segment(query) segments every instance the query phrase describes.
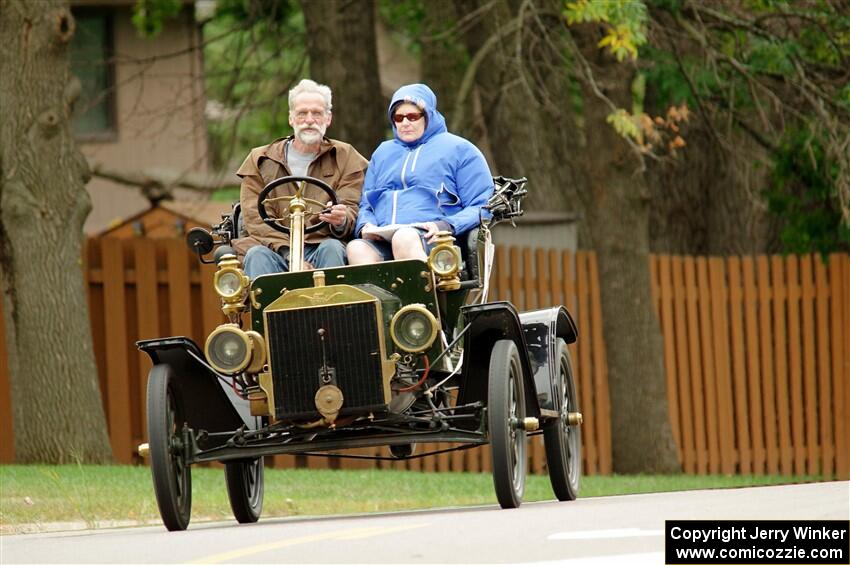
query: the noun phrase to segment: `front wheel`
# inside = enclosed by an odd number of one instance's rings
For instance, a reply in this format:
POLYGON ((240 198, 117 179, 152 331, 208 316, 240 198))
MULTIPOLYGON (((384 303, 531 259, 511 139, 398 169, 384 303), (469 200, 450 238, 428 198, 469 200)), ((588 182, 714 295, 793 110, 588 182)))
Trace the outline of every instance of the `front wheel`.
POLYGON ((579 425, 571 425, 569 415, 579 413, 576 390, 569 351, 564 340, 559 338, 555 346, 555 356, 557 373, 555 386, 557 393, 556 406, 559 411, 559 418, 544 429, 544 441, 547 463, 551 485, 558 500, 563 501, 575 500, 578 496, 581 467, 581 450, 580 429, 579 425))
POLYGON ((184 457, 185 449, 182 434, 183 425, 185 421, 184 411, 179 398, 176 393, 176 386, 171 366, 163 364, 157 364, 150 370, 147 387, 147 418, 152 478, 158 507, 164 524, 169 531, 186 530, 190 520, 192 499, 191 482, 191 470, 184 457))
POLYGON ((513 340, 500 340, 494 345, 490 356, 487 412, 488 428, 490 441, 494 484, 498 500, 502 508, 518 508, 523 498, 527 467, 527 438, 523 423, 525 416, 525 403, 522 372, 519 353, 513 340))
POLYGON ((225 466, 225 480, 231 508, 236 519, 240 523, 255 523, 259 518, 262 510, 264 493, 264 466, 263 457, 260 458, 227 462, 225 466))

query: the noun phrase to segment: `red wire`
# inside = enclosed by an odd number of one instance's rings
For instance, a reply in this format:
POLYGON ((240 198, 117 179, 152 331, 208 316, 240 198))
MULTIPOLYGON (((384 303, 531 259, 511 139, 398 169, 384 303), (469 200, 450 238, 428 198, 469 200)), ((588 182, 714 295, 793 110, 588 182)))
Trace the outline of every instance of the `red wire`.
POLYGON ((244 400, 248 399, 240 393, 237 389, 236 384, 236 377, 234 376, 232 380, 232 387, 235 394, 240 398, 244 400))
POLYGON ((406 392, 414 390, 421 386, 425 381, 429 373, 430 367, 430 363, 427 355, 423 355, 422 358, 424 361, 425 369, 422 376, 417 383, 408 387, 398 389, 398 392, 406 392))

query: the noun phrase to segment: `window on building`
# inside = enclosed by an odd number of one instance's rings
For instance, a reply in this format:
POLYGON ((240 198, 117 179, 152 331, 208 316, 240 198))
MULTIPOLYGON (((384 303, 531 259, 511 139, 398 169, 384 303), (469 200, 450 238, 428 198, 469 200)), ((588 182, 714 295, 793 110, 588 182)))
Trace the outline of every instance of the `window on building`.
POLYGON ((83 140, 112 139, 116 136, 114 74, 112 62, 113 47, 112 18, 110 12, 81 10, 73 13, 76 21, 76 31, 72 41, 71 56, 71 71, 80 80, 82 87, 81 94, 75 105, 72 127, 76 137, 83 140))

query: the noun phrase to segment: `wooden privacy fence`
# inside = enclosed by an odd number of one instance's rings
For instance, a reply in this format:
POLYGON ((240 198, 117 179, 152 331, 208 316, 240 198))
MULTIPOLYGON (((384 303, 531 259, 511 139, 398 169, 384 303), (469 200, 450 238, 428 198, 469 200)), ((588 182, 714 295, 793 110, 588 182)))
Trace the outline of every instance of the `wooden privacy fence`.
POLYGON ((665 344, 664 357, 671 422, 685 473, 819 474, 850 477, 850 257, 835 253, 826 264, 817 256, 704 258, 659 256, 651 258, 652 287, 665 344))
MULTIPOLYGON (((665 343, 665 361, 672 426, 685 473, 797 473, 850 474, 848 426, 850 395, 850 257, 833 254, 826 265, 815 257, 706 258, 655 256, 651 258, 652 287, 665 343)), ((101 388, 115 458, 124 464, 140 461, 133 451, 146 437, 144 407, 149 358, 135 349, 135 340, 172 335, 188 335, 202 345, 207 334, 223 320, 212 284, 213 266, 201 265, 180 240, 90 239, 84 255, 84 271, 88 284, 92 332, 101 388)), ((510 299, 520 311, 564 303, 576 319, 580 334, 578 344, 571 345, 584 424, 582 428, 584 473, 604 474, 612 472, 610 412, 596 257, 591 251, 575 253, 523 248, 497 248, 491 299, 510 299)), ((275 467, 389 468, 434 471, 490 471, 489 448, 483 447, 406 461, 382 461, 276 456, 270 461, 275 467)), ((12 462, 12 437, 7 363, 0 364, 0 462, 12 462)), ((546 472, 542 437, 535 436, 530 447, 530 471, 546 472)), ((387 455, 382 448, 357 450, 360 455, 387 455)), ((420 453, 446 446, 426 445, 418 447, 420 453)), ((5 339, 1 339, 0 356, 5 358, 5 339)))

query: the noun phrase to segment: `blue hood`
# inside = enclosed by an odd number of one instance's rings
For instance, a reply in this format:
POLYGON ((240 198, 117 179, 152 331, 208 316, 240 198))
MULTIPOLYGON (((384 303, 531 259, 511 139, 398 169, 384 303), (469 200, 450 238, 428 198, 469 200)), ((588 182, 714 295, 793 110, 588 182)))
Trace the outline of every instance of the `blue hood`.
POLYGON ((395 140, 411 148, 425 142, 436 134, 447 132, 445 117, 437 109, 437 101, 435 93, 427 86, 423 84, 412 84, 400 87, 393 95, 388 110, 388 118, 392 127, 395 140), (397 129, 392 119, 393 110, 395 106, 404 102, 408 102, 417 106, 425 113, 427 120, 425 132, 422 137, 413 142, 407 143, 398 138, 397 129))
POLYGON ((485 159, 481 153, 472 143, 447 131, 445 119, 437 110, 435 93, 423 83, 402 86, 393 95, 388 114, 390 122, 393 109, 400 103, 409 102, 421 109, 427 117, 424 133, 417 141, 407 143, 398 138, 396 126, 393 122, 394 139, 385 141, 374 151, 365 177, 355 233, 359 234, 364 225, 386 226, 392 224, 412 224, 434 221, 445 221, 458 236, 479 224, 481 217, 488 218, 490 213, 484 208, 493 192, 493 180, 485 159))

